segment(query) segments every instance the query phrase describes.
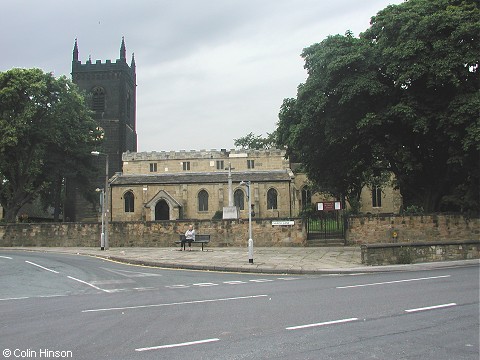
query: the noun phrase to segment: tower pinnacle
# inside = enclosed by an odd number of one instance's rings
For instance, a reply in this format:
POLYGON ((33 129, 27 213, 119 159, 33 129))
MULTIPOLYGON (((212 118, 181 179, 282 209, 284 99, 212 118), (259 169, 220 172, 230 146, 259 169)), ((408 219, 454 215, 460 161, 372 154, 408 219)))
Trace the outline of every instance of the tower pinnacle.
POLYGON ((126 61, 126 48, 125 44, 124 37, 122 37, 122 41, 120 51, 120 60, 122 60, 126 61))
POLYGON ((78 49, 77 38, 75 38, 75 42, 73 52, 73 61, 78 61, 78 57, 79 53, 78 49))

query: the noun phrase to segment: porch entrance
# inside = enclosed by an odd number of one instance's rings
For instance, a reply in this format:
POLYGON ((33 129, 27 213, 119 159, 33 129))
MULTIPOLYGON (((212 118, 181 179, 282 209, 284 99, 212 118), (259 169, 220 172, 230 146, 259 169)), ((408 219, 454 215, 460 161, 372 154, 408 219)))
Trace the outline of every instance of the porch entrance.
POLYGON ((162 199, 156 204, 155 209, 155 220, 170 220, 170 211, 168 203, 164 200, 162 199))

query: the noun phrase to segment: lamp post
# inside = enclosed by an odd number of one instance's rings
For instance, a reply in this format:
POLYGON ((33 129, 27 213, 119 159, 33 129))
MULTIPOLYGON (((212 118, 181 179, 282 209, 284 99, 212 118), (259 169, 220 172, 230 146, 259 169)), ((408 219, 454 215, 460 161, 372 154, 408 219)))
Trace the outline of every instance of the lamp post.
POLYGON ((247 189, 248 208, 249 218, 249 232, 248 249, 249 263, 253 264, 253 248, 252 227, 252 223, 251 219, 252 215, 251 210, 251 181, 242 181, 241 180, 240 185, 245 185, 247 189))
POLYGON ((101 153, 97 151, 92 151, 91 154, 95 156, 99 156, 102 155, 106 157, 105 178, 105 183, 104 192, 105 194, 104 199, 105 199, 102 213, 102 217, 104 217, 104 247, 100 250, 109 250, 109 219, 108 215, 109 201, 108 202, 109 196, 108 171, 109 167, 108 154, 104 153, 101 153))
POLYGON ((98 188, 94 191, 102 193, 100 194, 101 210, 102 215, 101 228, 101 240, 100 242, 101 246, 101 250, 104 250, 105 244, 105 229, 104 225, 105 201, 105 193, 104 189, 102 189, 98 188))

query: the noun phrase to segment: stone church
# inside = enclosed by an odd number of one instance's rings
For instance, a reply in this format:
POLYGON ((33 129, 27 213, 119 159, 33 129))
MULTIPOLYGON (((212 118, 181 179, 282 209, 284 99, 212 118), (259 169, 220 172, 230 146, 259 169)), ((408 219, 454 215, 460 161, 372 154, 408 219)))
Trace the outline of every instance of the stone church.
MULTIPOLYGON (((116 174, 110 181, 112 221, 148 221, 190 219, 211 219, 216 216, 221 217, 222 208, 229 205, 230 195, 232 204, 239 210, 239 218, 248 218, 248 189, 242 182, 250 182, 251 205, 254 216, 260 218, 286 218, 297 217, 303 208, 313 203, 331 199, 320 194, 311 194, 308 187, 308 181, 305 175, 292 173, 292 165, 285 158, 285 151, 277 149, 261 150, 238 149, 224 150, 214 150, 157 152, 127 152, 123 154, 123 173, 116 174), (228 183, 230 173, 232 188, 230 192, 228 183)), ((398 213, 401 205, 401 198, 398 191, 390 187, 371 189, 367 187, 362 192, 362 212, 379 213, 398 213)))
MULTIPOLYGON (((292 172, 293 167, 285 157, 285 151, 276 149, 264 150, 214 150, 159 152, 137 152, 136 113, 136 67, 133 53, 129 65, 127 61, 125 41, 122 37, 118 59, 105 61, 88 59, 84 64, 80 60, 77 38, 74 43, 72 65, 72 81, 85 92, 94 117, 103 133, 103 141, 100 149, 91 149, 100 153, 97 160, 99 174, 91 191, 105 186, 106 161, 108 157, 109 199, 109 219, 113 221, 150 221, 188 219, 209 219, 221 216, 222 209, 231 203, 237 207, 239 218, 248 218, 248 197, 247 188, 239 183, 250 181, 252 210, 257 218, 288 218, 298 216, 302 209, 310 204, 330 199, 318 193, 312 194, 308 186, 308 180, 305 175, 292 172), (228 185, 229 172, 230 168, 232 191, 228 185)), ((64 214, 64 221, 99 221, 101 217, 98 201, 95 205, 81 197, 76 179, 66 179, 66 196, 64 214)), ((361 197, 361 213, 398 213, 403 205, 399 191, 390 186, 380 188, 364 188, 361 197)))
MULTIPOLYGON (((72 66, 72 81, 88 94, 88 99, 95 118, 104 133, 102 149, 94 149, 108 155, 109 162, 108 175, 110 180, 109 205, 110 221, 150 221, 188 219, 209 219, 220 216, 223 208, 231 203, 237 206, 239 218, 248 218, 248 189, 239 183, 250 181, 252 210, 257 218, 288 218, 298 216, 302 209, 309 204, 328 199, 320 194, 310 194, 307 176, 291 172, 292 165, 285 158, 285 151, 276 149, 266 150, 212 150, 160 152, 137 152, 136 115, 136 67, 133 53, 129 66, 127 62, 125 41, 122 37, 119 58, 115 62, 88 59, 84 64, 79 59, 79 47, 76 39, 74 44, 72 66), (232 191, 228 185, 229 172, 230 168, 232 191)), ((401 206, 401 197, 398 191, 390 187, 370 189, 366 187, 362 194, 362 213, 398 213, 401 206)), ((91 204, 80 198, 75 190, 75 180, 67 181, 66 219, 73 221, 99 220, 99 212, 91 204)), ((105 157, 99 157, 99 169, 105 168, 105 157)), ((103 188, 105 175, 96 182, 97 186, 103 188)))

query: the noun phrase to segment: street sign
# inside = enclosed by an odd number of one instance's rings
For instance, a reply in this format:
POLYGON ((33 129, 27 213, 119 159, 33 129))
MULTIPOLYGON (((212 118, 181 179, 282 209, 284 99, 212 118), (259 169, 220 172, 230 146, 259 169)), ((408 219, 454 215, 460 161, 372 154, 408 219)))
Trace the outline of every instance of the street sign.
POLYGON ((340 210, 342 209, 340 201, 324 201, 326 202, 321 202, 317 203, 317 210, 320 211, 329 211, 340 210))
POLYGON ((295 224, 296 223, 292 220, 293 221, 287 220, 283 220, 281 221, 272 221, 272 226, 291 226, 295 224))

